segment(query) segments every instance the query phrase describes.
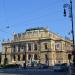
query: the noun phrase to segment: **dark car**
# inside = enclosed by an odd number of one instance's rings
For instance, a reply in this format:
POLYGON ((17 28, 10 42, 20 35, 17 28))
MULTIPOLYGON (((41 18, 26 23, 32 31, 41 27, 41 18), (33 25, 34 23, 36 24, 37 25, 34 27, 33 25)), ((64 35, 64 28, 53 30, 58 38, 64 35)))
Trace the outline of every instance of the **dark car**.
POLYGON ((37 65, 38 68, 43 69, 47 69, 49 66, 46 64, 41 64, 41 63, 37 65))
POLYGON ((2 68, 21 68, 21 65, 19 64, 9 64, 7 65, 6 65, 2 68))
POLYGON ((75 65, 73 64, 71 64, 69 68, 71 75, 75 75, 75 65))
POLYGON ((64 71, 68 71, 69 70, 69 66, 66 64, 68 63, 65 63, 61 64, 61 65, 64 71))
POLYGON ((67 64, 55 64, 53 70, 56 71, 68 71, 68 67, 67 64))
POLYGON ((61 71, 61 69, 62 69, 60 64, 55 64, 53 68, 54 71, 61 71))

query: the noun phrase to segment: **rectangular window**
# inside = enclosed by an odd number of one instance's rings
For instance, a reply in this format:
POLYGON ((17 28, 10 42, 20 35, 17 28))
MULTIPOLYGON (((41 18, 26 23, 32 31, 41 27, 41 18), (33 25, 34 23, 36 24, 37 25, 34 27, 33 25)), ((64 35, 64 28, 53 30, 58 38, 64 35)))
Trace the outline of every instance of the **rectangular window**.
POLYGON ((34 44, 34 50, 37 50, 37 44, 34 44))
POLYGON ((18 52, 20 52, 20 44, 18 47, 18 52))
POLYGON ((16 46, 14 44, 13 48, 13 52, 16 52, 16 46))
POLYGON ((31 51, 31 43, 28 43, 28 51, 31 51))
POLYGON ((25 54, 23 54, 23 61, 25 61, 25 54))
POLYGON ((47 44, 46 42, 45 45, 45 49, 48 49, 47 44))
POLYGON ((16 60, 15 53, 13 56, 14 62, 16 60))
POLYGON ((31 55, 29 53, 28 58, 29 61, 31 59, 31 55))
POLYGON ((20 55, 18 55, 18 61, 20 61, 20 55))
POLYGON ((24 52, 26 52, 26 48, 27 48, 25 43, 23 48, 24 52))

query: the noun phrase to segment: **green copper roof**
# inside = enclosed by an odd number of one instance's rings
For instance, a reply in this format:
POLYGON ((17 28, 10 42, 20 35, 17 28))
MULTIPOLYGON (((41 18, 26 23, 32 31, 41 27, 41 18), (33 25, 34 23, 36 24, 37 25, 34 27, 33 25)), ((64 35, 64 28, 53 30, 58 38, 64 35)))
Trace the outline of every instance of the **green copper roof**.
POLYGON ((28 31, 39 30, 48 30, 46 28, 42 27, 35 27, 37 28, 32 28, 25 30, 28 31))

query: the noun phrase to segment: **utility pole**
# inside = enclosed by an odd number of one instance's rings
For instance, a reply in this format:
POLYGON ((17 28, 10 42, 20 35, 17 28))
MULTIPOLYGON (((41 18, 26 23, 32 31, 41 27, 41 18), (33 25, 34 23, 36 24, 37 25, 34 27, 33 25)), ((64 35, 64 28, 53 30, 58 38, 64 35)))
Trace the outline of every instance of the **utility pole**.
POLYGON ((71 9, 70 7, 71 11, 70 9, 71 16, 72 28, 72 33, 73 45, 73 51, 74 49, 74 30, 73 21, 73 17, 72 6, 72 0, 70 0, 71 9))
POLYGON ((70 4, 64 4, 64 16, 66 16, 66 9, 68 6, 69 12, 69 16, 71 20, 72 26, 72 31, 71 29, 72 37, 72 43, 73 51, 72 49, 73 60, 73 64, 75 68, 75 49, 74 36, 74 30, 73 19, 73 15, 72 4, 72 0, 70 0, 70 4))
POLYGON ((66 9, 68 6, 69 12, 69 16, 71 20, 72 28, 71 32, 72 34, 72 43, 73 49, 72 53, 73 57, 73 63, 75 67, 75 49, 74 44, 75 46, 74 41, 74 30, 73 19, 73 15, 72 4, 72 0, 70 0, 70 4, 64 4, 64 16, 66 16, 66 9))

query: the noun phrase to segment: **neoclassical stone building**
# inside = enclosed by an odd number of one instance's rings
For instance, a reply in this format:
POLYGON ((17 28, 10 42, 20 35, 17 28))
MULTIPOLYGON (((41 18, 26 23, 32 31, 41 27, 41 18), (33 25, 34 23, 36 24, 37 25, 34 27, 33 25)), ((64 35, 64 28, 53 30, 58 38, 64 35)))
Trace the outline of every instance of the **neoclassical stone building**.
POLYGON ((41 28, 37 27, 39 28, 35 28, 27 29, 24 33, 20 33, 16 34, 15 32, 13 40, 9 41, 9 39, 6 43, 5 40, 2 44, 3 50, 2 56, 2 60, 1 63, 3 63, 5 57, 7 57, 8 61, 8 63, 16 63, 24 65, 22 64, 26 63, 26 65, 31 65, 32 62, 39 63, 48 64, 49 66, 53 65, 57 63, 66 63, 70 62, 68 60, 68 54, 71 53, 72 49, 71 44, 72 46, 72 42, 71 41, 60 36, 52 32, 49 32, 46 28, 40 27, 41 28))

